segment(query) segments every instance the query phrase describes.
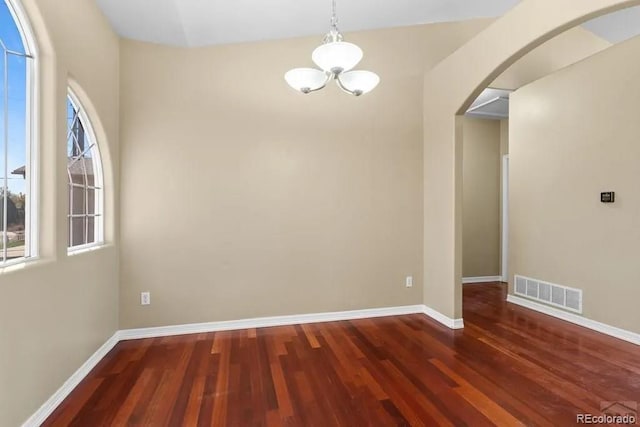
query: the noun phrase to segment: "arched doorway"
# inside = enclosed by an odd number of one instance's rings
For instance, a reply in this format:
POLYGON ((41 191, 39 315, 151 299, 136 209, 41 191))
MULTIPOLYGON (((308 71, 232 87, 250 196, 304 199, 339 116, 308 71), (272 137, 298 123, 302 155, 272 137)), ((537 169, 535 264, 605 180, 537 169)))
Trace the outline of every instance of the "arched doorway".
POLYGON ((425 275, 424 292, 424 303, 452 320, 451 325, 462 326, 462 268, 462 220, 461 216, 462 194, 462 133, 460 117, 470 104, 489 83, 525 54, 559 34, 583 22, 604 14, 640 4, 640 0, 599 0, 575 2, 570 0, 523 0, 519 5, 439 64, 425 76, 424 95, 424 268, 425 275))

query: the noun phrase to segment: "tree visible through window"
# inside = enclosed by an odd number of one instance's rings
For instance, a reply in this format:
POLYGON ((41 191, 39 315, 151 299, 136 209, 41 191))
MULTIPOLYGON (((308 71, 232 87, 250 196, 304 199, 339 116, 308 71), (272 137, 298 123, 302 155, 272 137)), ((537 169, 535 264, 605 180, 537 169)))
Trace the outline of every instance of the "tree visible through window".
POLYGON ((31 79, 33 71, 33 58, 21 26, 15 18, 16 14, 9 0, 0 0, 0 160, 0 265, 18 259, 35 255, 35 249, 31 240, 34 232, 31 219, 36 217, 32 207, 32 177, 34 171, 31 162, 32 154, 31 131, 32 100, 31 79))
POLYGON ((67 101, 67 112, 68 134, 67 143, 68 201, 69 205, 68 224, 69 235, 68 246, 72 250, 103 242, 102 225, 103 221, 102 200, 102 170, 99 152, 92 129, 85 113, 82 109, 76 97, 70 92, 67 101))

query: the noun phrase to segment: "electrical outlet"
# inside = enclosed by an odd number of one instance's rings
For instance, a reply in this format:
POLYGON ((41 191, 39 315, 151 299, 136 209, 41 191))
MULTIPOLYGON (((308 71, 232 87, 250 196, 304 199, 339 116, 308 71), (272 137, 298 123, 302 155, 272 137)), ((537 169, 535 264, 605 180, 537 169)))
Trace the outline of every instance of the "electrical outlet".
POLYGON ((151 305, 150 292, 141 292, 141 296, 140 303, 142 305, 151 305))
POLYGON ((408 288, 413 286, 413 277, 411 276, 407 276, 405 280, 405 286, 408 288))

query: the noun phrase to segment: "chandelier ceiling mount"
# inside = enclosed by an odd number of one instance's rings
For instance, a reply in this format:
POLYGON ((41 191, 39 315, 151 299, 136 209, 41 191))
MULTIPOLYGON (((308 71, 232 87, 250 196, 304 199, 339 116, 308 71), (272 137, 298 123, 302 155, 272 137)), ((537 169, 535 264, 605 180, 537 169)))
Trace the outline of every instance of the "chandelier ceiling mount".
POLYGON ((305 94, 323 89, 331 80, 335 80, 338 87, 347 93, 357 96, 370 92, 377 86, 380 80, 377 74, 370 71, 360 70, 352 70, 360 61, 363 56, 362 50, 355 44, 346 42, 338 27, 338 21, 336 11, 336 0, 332 0, 332 13, 330 30, 325 36, 322 44, 313 51, 312 60, 321 69, 313 68, 296 68, 289 71, 284 76, 287 83, 296 90, 305 94))

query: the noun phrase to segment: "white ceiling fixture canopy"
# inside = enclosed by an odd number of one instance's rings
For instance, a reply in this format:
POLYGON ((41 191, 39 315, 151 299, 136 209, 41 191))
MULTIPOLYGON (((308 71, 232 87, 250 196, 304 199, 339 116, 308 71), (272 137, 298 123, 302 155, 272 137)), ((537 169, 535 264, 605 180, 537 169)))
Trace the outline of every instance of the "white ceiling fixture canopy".
POLYGON ((313 51, 312 59, 322 71, 310 68, 298 68, 291 70, 284 75, 285 79, 292 88, 305 94, 319 90, 325 87, 331 80, 335 80, 339 88, 348 93, 357 96, 370 92, 377 86, 380 80, 374 72, 361 70, 351 71, 360 61, 363 56, 363 52, 357 45, 345 42, 342 34, 338 28, 338 20, 336 10, 336 0, 332 0, 332 12, 330 30, 323 39, 323 44, 313 51))

